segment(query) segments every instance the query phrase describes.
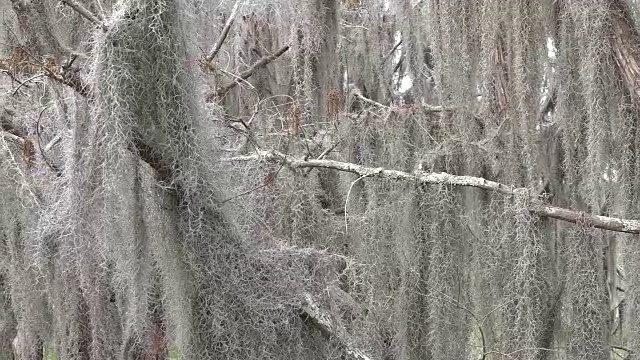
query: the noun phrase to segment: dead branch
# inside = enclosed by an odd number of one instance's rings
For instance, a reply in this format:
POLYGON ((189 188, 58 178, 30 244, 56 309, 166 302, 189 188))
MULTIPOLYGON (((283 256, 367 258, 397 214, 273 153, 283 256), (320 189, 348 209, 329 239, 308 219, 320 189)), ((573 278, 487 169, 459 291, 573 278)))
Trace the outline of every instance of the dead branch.
POLYGON ((507 95, 508 71, 505 59, 506 55, 506 51, 501 41, 499 41, 498 45, 494 51, 493 58, 493 62, 496 69, 496 76, 493 83, 493 89, 496 103, 498 107, 498 111, 501 112, 507 108, 509 100, 507 95))
POLYGON ((640 221, 589 214, 579 211, 546 205, 529 188, 517 188, 479 177, 454 175, 446 173, 431 173, 422 171, 406 172, 381 168, 374 168, 356 164, 331 160, 304 160, 272 150, 270 151, 261 151, 253 155, 241 156, 224 159, 222 161, 266 161, 283 163, 292 168, 322 168, 352 173, 362 176, 411 181, 426 184, 435 184, 470 187, 475 187, 508 195, 525 196, 531 201, 528 210, 541 216, 566 221, 572 223, 577 223, 600 229, 633 234, 640 234, 640 221))
POLYGON ((73 0, 62 0, 62 2, 68 5, 86 19, 102 29, 104 32, 108 31, 107 26, 100 20, 98 16, 97 16, 92 13, 81 4, 73 0))
POLYGON ((399 48, 403 41, 401 38, 389 51, 387 54, 385 54, 382 60, 382 64, 384 64, 391 55, 399 48))
MULTIPOLYGON (((388 106, 366 97, 363 95, 361 90, 354 85, 352 85, 348 96, 359 99, 365 103, 384 109, 391 112, 397 112, 402 110, 395 106, 388 106)), ((445 108, 439 105, 431 105, 421 101, 420 107, 422 111, 426 114, 447 112, 453 110, 450 108, 445 108)))
POLYGON ((221 34, 219 38, 210 52, 206 57, 205 60, 206 63, 210 63, 215 57, 221 48, 228 35, 230 29, 234 22, 238 7, 240 1, 236 1, 230 15, 225 24, 221 34))
POLYGON ((52 148, 62 140, 62 136, 58 134, 50 141, 45 145, 44 150, 45 152, 49 152, 52 148))
POLYGON ((0 133, 0 135, 6 140, 15 143, 21 146, 23 146, 25 141, 24 139, 20 137, 15 135, 4 131, 0 133))
MULTIPOLYGON (((289 45, 285 45, 274 53, 270 55, 263 57, 258 61, 250 68, 244 71, 238 75, 239 79, 245 80, 252 76, 255 71, 260 69, 264 67, 270 63, 278 58, 288 50, 290 46, 289 45)), ((237 80, 230 83, 219 88, 215 93, 208 96, 207 98, 207 102, 211 102, 214 98, 223 96, 225 94, 230 90, 237 86, 240 81, 241 80, 237 80)))
POLYGON ((350 95, 359 99, 366 103, 386 110, 393 111, 394 111, 394 109, 390 107, 368 98, 363 95, 361 91, 358 87, 353 86, 350 91, 350 95))

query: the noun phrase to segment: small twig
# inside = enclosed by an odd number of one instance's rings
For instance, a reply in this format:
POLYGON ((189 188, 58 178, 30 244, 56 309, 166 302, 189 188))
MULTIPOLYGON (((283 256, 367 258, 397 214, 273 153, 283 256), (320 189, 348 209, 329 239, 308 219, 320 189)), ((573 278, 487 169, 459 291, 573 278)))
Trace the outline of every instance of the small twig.
POLYGON ((75 61, 78 57, 78 54, 76 53, 73 54, 72 53, 68 61, 64 62, 61 67, 64 73, 70 71, 71 67, 75 61))
POLYGON ((439 113, 443 112, 450 111, 450 109, 446 109, 442 106, 438 105, 431 105, 423 102, 421 105, 421 109, 426 113, 439 113))
POLYGON ((620 346, 610 344, 610 347, 614 349, 625 351, 625 352, 630 353, 631 351, 630 349, 620 346))
POLYGON ((617 265, 616 267, 616 271, 619 277, 624 280, 625 278, 625 276, 620 265, 617 265))
POLYGON ((398 62, 394 68, 395 69, 391 72, 394 74, 399 71, 400 67, 402 66, 403 62, 404 59, 402 57, 398 62))
POLYGON ((481 324, 485 324, 483 323, 488 319, 490 315, 499 310, 514 302, 516 300, 514 299, 510 300, 508 300, 503 303, 496 306, 484 315, 481 320, 481 324))
POLYGON ((60 0, 69 6, 81 15, 94 24, 101 28, 104 32, 109 31, 107 27, 100 19, 100 18, 92 13, 81 4, 78 3, 73 0, 60 0))
POLYGON ((44 112, 49 106, 50 105, 46 105, 39 113, 38 117, 36 121, 36 133, 38 145, 42 156, 46 163, 46 157, 41 144, 40 122, 42 116, 44 112))
POLYGON ((92 97, 92 90, 90 86, 84 82, 78 74, 79 69, 71 67, 80 54, 70 54, 70 60, 61 66, 62 70, 62 74, 57 73, 46 67, 43 68, 47 77, 55 81, 71 88, 87 99, 92 97))
POLYGON ((390 107, 373 100, 366 97, 362 94, 361 90, 356 87, 353 87, 350 92, 352 93, 350 94, 354 96, 359 99, 360 99, 366 103, 391 111, 394 111, 394 109, 390 107))
POLYGON ((626 359, 626 357, 619 354, 616 350, 617 349, 612 349, 613 354, 614 354, 622 359, 626 359))
MULTIPOLYGON (((22 82, 10 71, 3 69, 1 71, 0 69, 0 73, 7 75, 12 80, 18 83, 18 84, 22 84, 22 82)), ((26 87, 28 87, 28 85, 23 85, 26 87)))
POLYGON ((210 63, 215 57, 221 48, 223 44, 227 37, 231 27, 235 19, 235 18, 239 3, 239 1, 236 1, 230 15, 226 22, 221 34, 219 38, 212 49, 206 57, 205 60, 206 63, 210 63))
POLYGON ((482 344, 483 353, 480 360, 486 360, 486 351, 487 349, 486 340, 483 327, 483 322, 479 321, 478 317, 475 313, 465 306, 460 303, 460 301, 434 288, 431 288, 433 291, 429 293, 417 293, 420 295, 444 302, 454 306, 466 313, 474 320, 476 324, 481 338, 482 344), (437 297, 431 293, 438 293, 443 297, 437 297))
POLYGON ((341 142, 341 140, 339 139, 333 144, 322 152, 322 153, 315 159, 320 160, 324 159, 325 156, 336 148, 341 142))
POLYGON ((540 108, 538 112, 537 121, 538 124, 542 123, 542 121, 547 113, 554 110, 557 95, 557 91, 554 85, 553 81, 550 80, 549 88, 548 92, 545 97, 541 104, 540 108))

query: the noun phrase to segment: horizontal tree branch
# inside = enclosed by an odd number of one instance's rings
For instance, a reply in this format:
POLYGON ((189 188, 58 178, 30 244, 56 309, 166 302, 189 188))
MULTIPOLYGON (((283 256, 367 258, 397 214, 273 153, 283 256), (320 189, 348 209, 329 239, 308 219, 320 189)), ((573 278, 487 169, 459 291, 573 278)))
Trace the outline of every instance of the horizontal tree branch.
POLYGON ((424 184, 437 184, 480 188, 508 195, 524 196, 530 199, 529 210, 541 216, 589 226, 600 229, 633 234, 640 234, 640 221, 589 214, 579 211, 547 205, 545 204, 528 188, 518 188, 478 177, 468 176, 461 176, 445 173, 431 173, 422 171, 406 172, 381 168, 374 168, 356 164, 331 160, 321 160, 315 159, 307 160, 301 159, 275 151, 261 151, 253 155, 240 156, 224 159, 222 161, 265 161, 283 163, 292 168, 320 168, 352 173, 365 177, 375 177, 388 179, 412 181, 424 184))

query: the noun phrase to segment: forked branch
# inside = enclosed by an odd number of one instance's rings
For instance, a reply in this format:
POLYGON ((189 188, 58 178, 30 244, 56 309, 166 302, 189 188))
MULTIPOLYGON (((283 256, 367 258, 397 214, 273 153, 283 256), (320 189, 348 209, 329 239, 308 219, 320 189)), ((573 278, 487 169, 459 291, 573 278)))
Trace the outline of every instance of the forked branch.
POLYGON ((435 184, 470 187, 474 187, 497 192, 508 195, 527 196, 530 200, 529 210, 541 216, 589 226, 600 229, 633 234, 640 234, 640 221, 589 214, 583 212, 544 204, 529 188, 517 188, 482 178, 470 176, 461 176, 444 173, 431 173, 422 171, 406 172, 381 168, 374 168, 356 164, 331 160, 305 160, 271 150, 273 151, 261 151, 253 155, 240 156, 224 159, 224 161, 265 161, 283 163, 291 168, 322 168, 352 173, 362 176, 411 181, 426 184, 435 184))

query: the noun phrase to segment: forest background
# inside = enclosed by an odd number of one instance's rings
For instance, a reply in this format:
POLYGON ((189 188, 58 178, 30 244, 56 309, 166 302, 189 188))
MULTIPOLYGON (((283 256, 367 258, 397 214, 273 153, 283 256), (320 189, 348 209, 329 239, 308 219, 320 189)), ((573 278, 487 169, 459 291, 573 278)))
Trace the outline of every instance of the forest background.
POLYGON ((237 0, 13 0, 1 2, 0 109, 0 359, 606 359, 640 359, 640 65, 639 4, 623 0, 237 0))

